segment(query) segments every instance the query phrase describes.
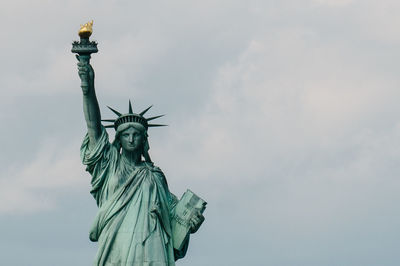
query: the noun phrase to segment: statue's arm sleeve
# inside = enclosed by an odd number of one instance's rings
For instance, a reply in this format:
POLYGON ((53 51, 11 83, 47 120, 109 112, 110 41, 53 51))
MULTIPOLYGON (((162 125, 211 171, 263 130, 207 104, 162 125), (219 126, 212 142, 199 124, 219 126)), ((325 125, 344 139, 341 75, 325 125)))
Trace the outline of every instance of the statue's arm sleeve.
POLYGON ((104 183, 107 178, 109 172, 108 170, 112 161, 113 149, 112 145, 109 141, 108 135, 104 127, 102 125, 101 130, 101 134, 98 140, 92 145, 90 145, 90 139, 88 133, 84 138, 80 151, 82 163, 86 165, 86 169, 92 176, 91 185, 92 183, 92 190, 91 192, 96 199, 99 200, 97 196, 96 196, 103 186, 104 183))
POLYGON ((189 244, 189 238, 190 238, 189 234, 188 234, 184 242, 183 246, 180 250, 174 249, 174 256, 176 262, 177 260, 182 258, 186 255, 189 244))
MULTIPOLYGON (((159 167, 153 166, 153 170, 159 178, 157 179, 161 181, 161 183, 165 190, 167 194, 167 200, 169 220, 172 222, 172 219, 174 219, 175 212, 175 208, 179 200, 174 194, 170 192, 168 186, 167 181, 164 174, 163 173, 159 167)), ((175 261, 184 257, 186 254, 188 248, 190 235, 188 233, 180 250, 178 250, 174 248, 174 257, 175 261)), ((173 228, 171 228, 172 237, 174 237, 174 235, 173 228)))

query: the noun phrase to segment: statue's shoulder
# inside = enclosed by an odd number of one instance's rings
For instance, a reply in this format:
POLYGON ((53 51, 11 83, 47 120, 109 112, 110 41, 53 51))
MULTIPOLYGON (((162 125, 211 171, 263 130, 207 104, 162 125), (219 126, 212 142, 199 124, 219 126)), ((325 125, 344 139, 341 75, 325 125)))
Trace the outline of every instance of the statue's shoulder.
POLYGON ((161 169, 157 166, 156 166, 152 163, 145 162, 146 166, 155 178, 159 180, 168 188, 168 186, 166 178, 164 174, 161 169))
POLYGON ((158 172, 162 173, 161 169, 159 167, 154 165, 154 163, 150 162, 150 163, 148 162, 144 162, 145 167, 153 172, 158 172))
POLYGON ((154 163, 144 162, 146 168, 155 174, 163 175, 164 177, 164 174, 161 169, 157 166, 154 165, 154 163))

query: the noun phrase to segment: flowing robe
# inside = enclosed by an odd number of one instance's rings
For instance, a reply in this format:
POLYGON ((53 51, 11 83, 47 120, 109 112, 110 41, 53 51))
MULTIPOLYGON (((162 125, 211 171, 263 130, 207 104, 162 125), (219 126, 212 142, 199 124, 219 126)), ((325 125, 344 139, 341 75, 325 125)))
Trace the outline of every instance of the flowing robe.
POLYGON ((161 170, 149 163, 144 163, 140 166, 134 167, 125 175, 121 176, 121 171, 123 167, 127 168, 127 163, 116 148, 109 141, 107 132, 103 127, 101 136, 94 146, 89 150, 89 138, 86 134, 81 147, 81 157, 83 164, 87 165, 87 171, 93 176, 91 181, 92 187, 91 192, 97 203, 99 209, 89 235, 90 240, 99 243, 99 247, 94 264, 100 266, 106 265, 119 266, 175 266, 175 260, 183 257, 187 251, 188 241, 183 249, 178 251, 173 249, 171 226, 170 222, 177 199, 173 194, 169 192, 166 180, 161 170))

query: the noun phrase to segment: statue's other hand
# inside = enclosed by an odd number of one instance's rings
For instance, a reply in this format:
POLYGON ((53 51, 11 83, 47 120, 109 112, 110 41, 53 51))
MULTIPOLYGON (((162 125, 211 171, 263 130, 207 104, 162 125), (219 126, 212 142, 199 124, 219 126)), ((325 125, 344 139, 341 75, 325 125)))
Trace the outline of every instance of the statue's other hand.
POLYGON ((190 223, 191 226, 190 231, 191 234, 195 233, 199 229, 201 225, 204 221, 205 220, 204 216, 199 212, 201 211, 197 211, 195 215, 191 218, 190 223))

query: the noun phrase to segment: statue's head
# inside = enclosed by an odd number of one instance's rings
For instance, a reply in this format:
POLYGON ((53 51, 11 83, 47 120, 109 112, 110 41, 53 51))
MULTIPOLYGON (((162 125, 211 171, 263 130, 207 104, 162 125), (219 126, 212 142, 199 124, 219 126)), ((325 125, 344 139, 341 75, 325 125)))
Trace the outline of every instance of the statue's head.
POLYGON ((151 161, 148 153, 149 147, 147 137, 148 139, 147 130, 150 127, 154 127, 165 126, 158 124, 150 124, 147 122, 160 117, 164 115, 147 118, 143 116, 152 106, 139 113, 133 113, 131 102, 129 100, 129 114, 123 114, 109 107, 109 109, 115 113, 119 117, 116 119, 108 119, 101 121, 111 122, 114 124, 105 126, 106 128, 113 127, 116 131, 116 135, 113 144, 120 152, 122 147, 122 149, 129 152, 139 152, 145 157, 146 161, 151 161))
POLYGON ((128 152, 137 152, 143 155, 148 149, 147 139, 148 137, 147 132, 144 126, 138 123, 130 122, 129 123, 125 123, 118 126, 116 133, 114 142, 114 146, 119 150, 123 149, 128 152))

